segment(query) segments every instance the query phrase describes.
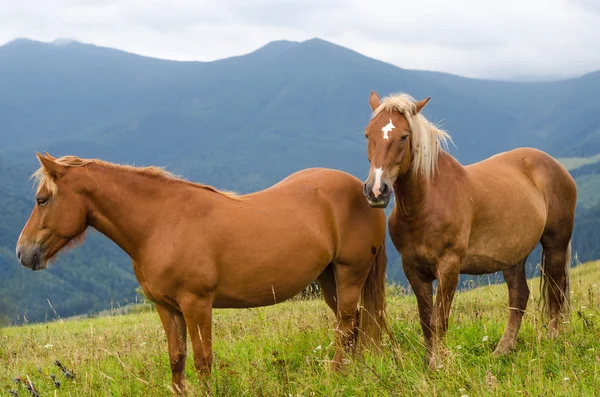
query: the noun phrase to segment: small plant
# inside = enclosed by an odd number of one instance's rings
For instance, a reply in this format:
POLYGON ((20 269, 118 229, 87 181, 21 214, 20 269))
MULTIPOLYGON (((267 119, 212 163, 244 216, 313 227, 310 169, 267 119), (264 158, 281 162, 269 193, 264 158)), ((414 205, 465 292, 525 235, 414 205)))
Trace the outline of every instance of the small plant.
POLYGON ((75 374, 71 371, 67 370, 67 368, 58 360, 57 359, 54 363, 55 365, 59 367, 59 368, 63 373, 67 379, 75 379, 75 374))
POLYGON ((300 294, 299 294, 293 299, 300 300, 308 300, 321 298, 322 294, 320 286, 317 281, 313 281, 313 282, 303 289, 300 294))

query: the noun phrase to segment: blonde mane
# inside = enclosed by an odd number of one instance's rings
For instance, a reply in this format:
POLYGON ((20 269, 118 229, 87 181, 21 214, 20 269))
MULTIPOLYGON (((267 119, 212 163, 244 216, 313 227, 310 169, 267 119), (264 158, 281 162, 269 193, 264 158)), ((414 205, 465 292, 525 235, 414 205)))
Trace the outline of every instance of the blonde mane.
MULTIPOLYGON (((221 195, 234 200, 241 200, 240 196, 233 192, 219 190, 211 186, 187 181, 183 178, 161 168, 156 166, 138 167, 127 165, 122 165, 108 162, 97 159, 82 159, 75 156, 65 156, 60 158, 54 159, 55 162, 65 167, 84 167, 90 164, 94 164, 109 168, 125 170, 153 178, 162 178, 168 181, 172 180, 181 182, 201 188, 221 195)), ((56 195, 58 191, 58 186, 47 172, 44 167, 40 167, 32 176, 35 180, 38 187, 38 193, 41 188, 45 188, 50 191, 52 195, 56 195)))
POLYGON ((383 111, 397 111, 403 115, 408 122, 411 129, 411 138, 412 146, 411 150, 413 174, 417 175, 422 174, 425 178, 430 179, 437 168, 438 156, 442 147, 447 148, 448 141, 452 141, 450 135, 445 131, 434 125, 419 113, 415 115, 416 108, 415 101, 410 95, 403 93, 397 93, 386 97, 381 100, 380 104, 373 112, 371 120, 383 111))

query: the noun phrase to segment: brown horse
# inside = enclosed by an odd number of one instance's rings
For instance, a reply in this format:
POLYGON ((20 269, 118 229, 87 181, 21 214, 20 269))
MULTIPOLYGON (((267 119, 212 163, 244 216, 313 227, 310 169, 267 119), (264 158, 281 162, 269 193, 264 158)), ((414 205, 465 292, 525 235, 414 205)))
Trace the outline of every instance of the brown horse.
POLYGON ((391 239, 401 255, 404 272, 416 296, 430 369, 437 368, 447 327, 451 304, 460 274, 479 275, 502 271, 508 287, 510 308, 507 327, 495 350, 494 355, 505 354, 514 347, 529 296, 525 270, 526 260, 539 241, 542 246, 542 299, 549 309, 549 335, 557 335, 560 318, 569 302, 569 278, 571 239, 577 195, 575 182, 567 171, 549 155, 533 148, 521 148, 499 154, 475 164, 463 166, 442 148, 451 137, 425 119, 420 112, 431 97, 416 102, 407 94, 390 95, 383 100, 373 91, 369 102, 373 112, 365 131, 370 172, 363 191, 371 207, 382 208, 387 207, 393 191, 395 195, 395 204, 388 223, 391 239), (435 306, 432 297, 432 281, 438 279, 435 306))
POLYGON ((39 185, 36 195, 36 204, 18 240, 16 254, 22 265, 35 270, 46 268, 48 261, 71 242, 79 240, 89 225, 117 243, 132 259, 134 272, 146 296, 155 303, 167 336, 174 390, 183 390, 186 358, 186 327, 192 342, 195 366, 199 374, 210 374, 212 363, 212 308, 245 308, 272 305, 290 299, 316 279, 320 284, 326 301, 337 317, 336 347, 332 367, 339 370, 344 355, 356 352, 356 346, 377 345, 385 328, 385 215, 382 209, 372 209, 363 198, 361 180, 340 171, 316 168, 299 171, 266 190, 240 196, 178 178, 156 167, 136 168, 69 156, 58 159, 37 154, 41 167, 36 173, 39 185))

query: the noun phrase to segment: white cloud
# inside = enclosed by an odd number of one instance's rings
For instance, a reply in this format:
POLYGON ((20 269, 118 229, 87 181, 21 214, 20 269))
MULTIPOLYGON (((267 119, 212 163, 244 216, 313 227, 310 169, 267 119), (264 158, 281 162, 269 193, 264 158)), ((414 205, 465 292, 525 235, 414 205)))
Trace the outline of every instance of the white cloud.
POLYGON ((212 60, 247 53, 273 40, 302 40, 319 37, 405 68, 435 70, 475 77, 499 78, 572 76, 600 69, 600 7, 595 0, 457 0, 450 2, 443 0, 398 1, 356 0, 180 0, 174 1, 148 0, 0 0, 0 42, 5 42, 19 36, 47 41, 65 37, 151 56, 184 60, 212 60))

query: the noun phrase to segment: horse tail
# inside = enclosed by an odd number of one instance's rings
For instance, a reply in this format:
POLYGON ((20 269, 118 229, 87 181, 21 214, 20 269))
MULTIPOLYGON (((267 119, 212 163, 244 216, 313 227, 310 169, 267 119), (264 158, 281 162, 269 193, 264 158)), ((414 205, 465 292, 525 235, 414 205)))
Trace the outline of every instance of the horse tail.
MULTIPOLYGON (((566 252, 564 267, 564 284, 557 286, 560 292, 557 295, 556 299, 557 299, 561 310, 561 314, 567 315, 570 311, 570 270, 572 258, 572 250, 571 241, 569 241, 566 252)), ((554 293, 550 285, 556 281, 552 280, 549 280, 547 274, 547 260, 544 251, 542 251, 540 290, 540 297, 542 305, 542 312, 549 316, 550 314, 549 301, 554 293)))
POLYGON ((386 249, 384 240, 379 249, 362 289, 360 307, 358 315, 358 344, 362 347, 373 346, 380 347, 383 332, 388 332, 388 326, 386 316, 386 307, 385 284, 387 260, 386 249))
POLYGON ((567 249, 565 264, 565 296, 563 305, 562 306, 564 314, 569 314, 571 309, 570 288, 570 272, 572 261, 572 248, 571 241, 570 239, 567 249))

